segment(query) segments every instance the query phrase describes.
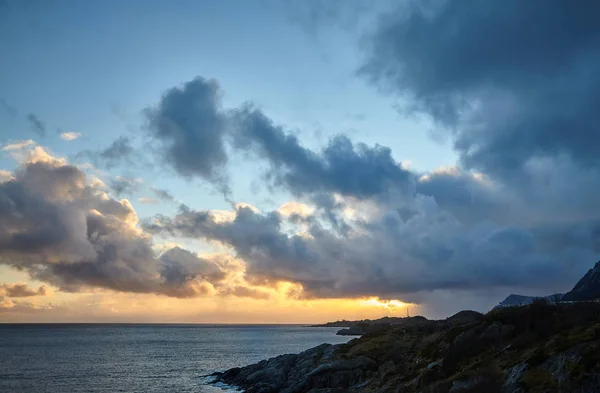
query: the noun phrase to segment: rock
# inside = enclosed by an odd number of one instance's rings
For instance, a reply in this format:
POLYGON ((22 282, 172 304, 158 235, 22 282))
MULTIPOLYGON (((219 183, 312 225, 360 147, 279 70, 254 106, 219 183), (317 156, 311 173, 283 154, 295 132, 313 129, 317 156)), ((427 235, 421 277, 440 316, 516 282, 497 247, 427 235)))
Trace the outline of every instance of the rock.
POLYGON ((374 369, 377 365, 375 361, 367 357, 363 356, 358 356, 357 358, 349 359, 344 359, 323 364, 319 366, 310 372, 308 376, 317 375, 326 372, 332 372, 348 370, 353 370, 362 368, 367 369, 374 369))
POLYGON ((337 331, 336 335, 347 336, 357 335, 358 336, 363 335, 363 329, 357 326, 355 326, 337 331))
POLYGON ((502 393, 510 393, 517 392, 519 388, 519 382, 526 370, 527 370, 528 366, 526 362, 522 362, 514 366, 508 370, 508 375, 502 388, 502 393))
POLYGON ((396 366, 394 362, 395 361, 389 360, 383 364, 378 368, 378 372, 381 380, 385 380, 388 376, 393 374, 396 370, 396 366))
POLYGON ((332 387, 347 388, 365 381, 370 374, 376 370, 377 366, 376 361, 364 356, 359 356, 352 359, 343 359, 322 364, 307 374, 307 384, 311 387, 319 388, 326 387, 332 387))
POLYGON ((559 387, 569 391, 574 390, 574 386, 572 386, 570 372, 569 368, 580 363, 582 351, 585 347, 585 344, 573 347, 568 350, 551 356, 540 365, 539 369, 547 371, 559 387))
POLYGON ((466 380, 457 380, 453 381, 449 393, 456 393, 464 391, 473 391, 476 387, 484 382, 484 378, 480 376, 475 376, 471 378, 466 380))
POLYGON ((217 375, 218 381, 243 388, 247 393, 295 393, 313 391, 340 391, 356 384, 363 382, 377 371, 377 364, 374 360, 364 356, 346 359, 333 356, 340 345, 324 344, 295 355, 284 355, 262 361, 256 364, 240 368, 232 369, 217 375))
POLYGON ((429 369, 429 370, 441 367, 443 364, 443 359, 439 359, 441 360, 438 360, 429 364, 428 363, 427 369, 429 369))

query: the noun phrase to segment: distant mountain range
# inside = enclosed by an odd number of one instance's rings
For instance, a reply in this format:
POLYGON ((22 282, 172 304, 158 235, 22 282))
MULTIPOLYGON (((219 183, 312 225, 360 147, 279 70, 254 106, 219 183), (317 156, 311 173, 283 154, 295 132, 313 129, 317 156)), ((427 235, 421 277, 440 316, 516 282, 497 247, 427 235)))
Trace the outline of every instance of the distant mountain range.
POLYGON ((579 280, 573 289, 565 294, 559 294, 561 293, 541 297, 512 294, 502 301, 497 307, 521 306, 533 303, 534 300, 542 298, 550 302, 565 301, 580 301, 600 299, 600 261, 599 261, 579 280))
POLYGON ((521 306, 531 304, 534 300, 542 298, 550 302, 561 301, 564 295, 559 293, 551 295, 542 297, 528 296, 513 294, 509 295, 506 299, 499 303, 498 307, 521 306))
MULTIPOLYGON (((546 296, 527 296, 515 294, 510 295, 496 306, 496 308, 523 306, 529 305, 537 299, 544 299, 551 303, 563 301, 583 301, 600 299, 600 260, 580 279, 572 290, 565 294, 559 293, 546 296)), ((373 320, 368 319, 353 321, 342 320, 318 325, 313 325, 310 327, 330 327, 345 328, 338 331, 337 335, 360 335, 377 332, 384 331, 395 326, 407 326, 422 323, 423 317, 385 317, 373 320)), ((466 318, 470 320, 477 317, 473 316, 478 313, 471 311, 464 311, 450 318, 446 319, 446 323, 452 323, 452 318, 466 318)))

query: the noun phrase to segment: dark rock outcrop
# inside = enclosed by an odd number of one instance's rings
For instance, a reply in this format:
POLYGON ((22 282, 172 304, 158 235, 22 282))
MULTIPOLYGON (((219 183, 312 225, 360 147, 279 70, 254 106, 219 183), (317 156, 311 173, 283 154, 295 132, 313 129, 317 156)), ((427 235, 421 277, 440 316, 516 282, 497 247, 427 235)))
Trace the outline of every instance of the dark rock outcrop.
POLYGON ((243 388, 247 393, 280 393, 325 392, 329 389, 346 389, 365 381, 377 371, 377 362, 365 356, 360 356, 349 358, 334 355, 341 345, 324 344, 298 354, 283 355, 241 368, 232 369, 220 374, 215 374, 221 382, 243 388))
POLYGON ((574 301, 591 300, 600 299, 600 261, 595 264, 595 266, 586 273, 579 281, 571 291, 564 295, 562 300, 567 301, 574 301))

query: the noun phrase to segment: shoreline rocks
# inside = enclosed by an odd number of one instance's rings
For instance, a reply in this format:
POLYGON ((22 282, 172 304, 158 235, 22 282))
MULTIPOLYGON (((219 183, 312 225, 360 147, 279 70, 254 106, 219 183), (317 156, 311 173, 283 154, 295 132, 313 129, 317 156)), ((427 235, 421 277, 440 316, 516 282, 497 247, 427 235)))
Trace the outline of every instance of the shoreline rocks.
POLYGON ((485 315, 466 311, 442 321, 432 321, 424 319, 404 320, 405 324, 394 325, 385 330, 367 334, 343 344, 323 344, 297 354, 282 355, 250 365, 213 374, 214 382, 242 389, 245 393, 418 393, 466 393, 470 392, 507 393, 535 391, 539 385, 548 391, 565 391, 580 393, 600 391, 600 304, 584 304, 569 306, 534 304, 523 308, 496 309, 485 315))

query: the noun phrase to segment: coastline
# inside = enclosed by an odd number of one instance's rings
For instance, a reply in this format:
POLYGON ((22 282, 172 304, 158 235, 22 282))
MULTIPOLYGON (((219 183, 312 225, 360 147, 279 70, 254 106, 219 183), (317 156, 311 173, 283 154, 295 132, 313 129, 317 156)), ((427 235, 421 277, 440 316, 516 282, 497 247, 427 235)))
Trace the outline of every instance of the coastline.
POLYGON ((214 382, 238 389, 246 393, 387 393, 408 392, 465 393, 469 392, 506 393, 537 391, 540 386, 552 392, 561 385, 561 391, 578 392, 600 391, 600 304, 563 305, 533 304, 527 307, 495 309, 484 315, 473 311, 463 311, 447 319, 434 321, 423 318, 409 323, 395 325, 386 330, 367 334, 343 344, 322 344, 297 354, 281 355, 252 364, 212 374, 214 382))

